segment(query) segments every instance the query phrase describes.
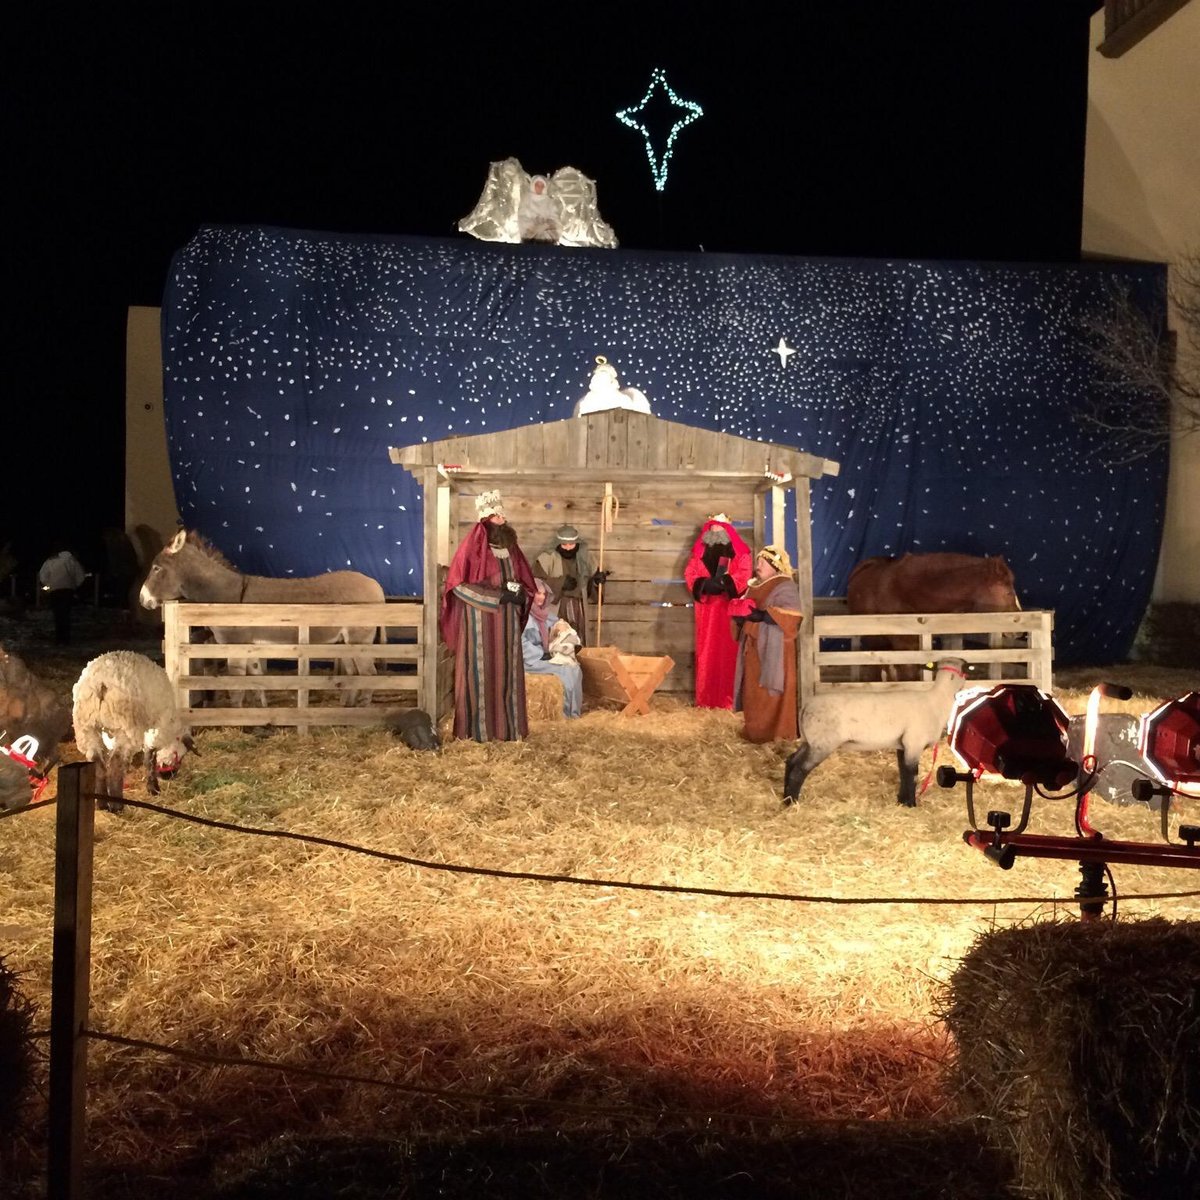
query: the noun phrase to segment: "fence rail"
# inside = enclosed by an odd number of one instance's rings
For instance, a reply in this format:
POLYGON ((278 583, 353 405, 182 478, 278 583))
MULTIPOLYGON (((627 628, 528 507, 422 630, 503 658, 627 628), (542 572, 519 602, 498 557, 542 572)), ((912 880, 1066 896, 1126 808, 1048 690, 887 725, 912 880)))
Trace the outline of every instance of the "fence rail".
POLYGON ((164 605, 163 659, 185 716, 193 727, 240 725, 291 726, 303 733, 315 726, 358 726, 378 723, 386 706, 428 702, 424 693, 424 604, 405 601, 367 604, 198 604, 172 601, 164 605), (248 703, 219 707, 202 703, 203 694, 219 691, 241 694, 248 703), (346 698, 354 692, 362 704, 319 702, 318 696, 331 693, 346 698), (211 630, 237 631, 237 641, 219 642, 205 640, 211 630), (369 661, 375 674, 346 673, 363 660, 369 661), (360 640, 324 641, 344 630, 360 640), (331 672, 314 669, 317 664, 330 664, 331 672))
POLYGON ((878 668, 921 665, 940 653, 953 653, 979 668, 978 675, 990 683, 1032 683, 1045 690, 1052 688, 1052 651, 1053 611, 1043 610, 994 613, 948 613, 875 615, 849 614, 844 601, 825 599, 817 602, 810 637, 801 650, 808 655, 801 668, 808 671, 813 693, 847 689, 886 690, 897 684, 868 678, 865 668, 878 668), (915 648, 868 648, 863 640, 880 637, 916 641, 915 648), (829 644, 848 642, 848 649, 829 644))

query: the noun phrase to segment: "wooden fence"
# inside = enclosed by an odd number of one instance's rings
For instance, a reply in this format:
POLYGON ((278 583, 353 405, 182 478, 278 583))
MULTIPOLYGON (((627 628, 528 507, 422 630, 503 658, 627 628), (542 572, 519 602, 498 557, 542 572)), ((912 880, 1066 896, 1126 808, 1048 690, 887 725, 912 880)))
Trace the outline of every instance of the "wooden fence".
POLYGON ((896 684, 870 681, 881 666, 920 665, 944 652, 958 655, 976 667, 979 683, 1032 683, 1046 691, 1051 689, 1053 611, 1041 610, 995 613, 957 613, 872 615, 850 615, 842 599, 818 599, 808 637, 801 639, 801 673, 808 678, 807 694, 854 688, 885 691, 896 684), (862 639, 875 636, 918 638, 917 649, 863 649, 862 639))
POLYGON ((376 724, 385 708, 415 704, 436 711, 423 692, 423 604, 401 601, 372 604, 207 604, 169 602, 164 605, 164 664, 177 692, 179 703, 192 727, 242 725, 295 726, 302 732, 311 726, 376 724), (204 640, 210 628, 268 629, 286 639, 269 645, 248 642, 220 643, 204 640), (370 627, 377 641, 340 644, 311 642, 311 629, 332 626, 370 627), (264 701, 236 707, 212 707, 202 703, 204 696, 223 691, 241 692, 264 701), (354 658, 372 659, 377 675, 343 674, 340 664, 354 658), (264 674, 231 675, 228 663, 261 664, 264 674), (366 693, 367 702, 352 706, 339 703, 346 692, 366 693))

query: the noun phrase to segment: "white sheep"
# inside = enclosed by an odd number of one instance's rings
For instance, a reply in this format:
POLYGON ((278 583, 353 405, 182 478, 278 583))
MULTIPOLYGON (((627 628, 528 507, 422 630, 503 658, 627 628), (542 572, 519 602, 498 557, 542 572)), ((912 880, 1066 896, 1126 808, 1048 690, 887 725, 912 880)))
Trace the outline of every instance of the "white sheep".
POLYGON ((131 760, 139 753, 144 753, 148 788, 153 795, 159 793, 157 777, 173 773, 185 752, 194 748, 190 732, 179 711, 174 689, 164 669, 144 656, 130 651, 115 651, 101 655, 87 664, 72 690, 74 727, 77 747, 88 760, 99 764, 99 791, 111 799, 100 801, 100 808, 121 811, 125 773, 131 760))
POLYGON ((916 773, 921 753, 938 741, 946 726, 955 695, 966 683, 966 662, 960 658, 945 658, 937 661, 933 685, 899 688, 879 693, 853 692, 823 693, 813 697, 803 707, 800 718, 801 741, 787 761, 783 799, 785 806, 796 802, 807 775, 831 754, 840 749, 867 751, 895 748, 900 775, 897 802, 906 806, 916 806, 916 773))

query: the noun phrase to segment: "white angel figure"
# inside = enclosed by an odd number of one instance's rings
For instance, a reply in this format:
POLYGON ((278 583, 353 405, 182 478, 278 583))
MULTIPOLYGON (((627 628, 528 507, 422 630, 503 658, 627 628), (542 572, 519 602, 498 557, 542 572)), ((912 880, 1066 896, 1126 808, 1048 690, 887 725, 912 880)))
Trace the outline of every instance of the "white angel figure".
POLYGON ((595 358, 596 366, 592 375, 588 392, 576 403, 574 411, 576 417, 610 409, 621 408, 653 415, 647 396, 635 387, 621 388, 616 370, 602 354, 595 358))
POLYGON ((515 157, 491 163, 482 194, 473 211, 458 222, 458 229, 482 240, 516 243, 527 240, 537 240, 565 246, 615 248, 618 243, 612 228, 602 220, 598 211, 595 182, 573 167, 563 167, 550 176, 528 175, 515 157))

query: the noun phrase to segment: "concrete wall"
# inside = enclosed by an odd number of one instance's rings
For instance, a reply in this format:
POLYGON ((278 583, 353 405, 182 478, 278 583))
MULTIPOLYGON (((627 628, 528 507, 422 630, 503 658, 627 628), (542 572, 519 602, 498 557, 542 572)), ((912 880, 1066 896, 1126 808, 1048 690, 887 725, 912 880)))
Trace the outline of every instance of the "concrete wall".
POLYGON ((135 531, 138 525, 145 525, 157 531, 164 541, 173 536, 180 522, 173 489, 163 411, 163 381, 159 308, 133 307, 128 310, 126 345, 125 529, 141 553, 143 548, 135 531))
MULTIPOLYGON (((1121 57, 1109 60, 1093 49, 1089 64, 1089 91, 1082 236, 1083 255, 1171 262, 1187 249, 1200 250, 1200 3, 1193 0, 1121 57)), ((1177 436, 1172 445, 1166 521, 1155 595, 1155 600, 1200 602, 1200 434, 1177 436)), ((1103 40, 1103 11, 1092 16, 1091 41, 1094 48, 1103 40)))

